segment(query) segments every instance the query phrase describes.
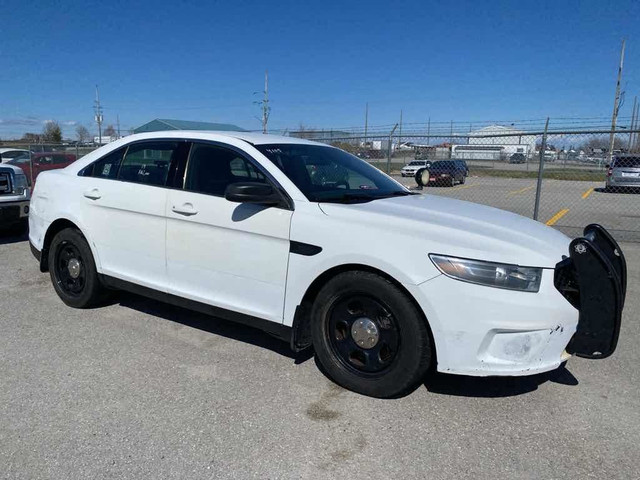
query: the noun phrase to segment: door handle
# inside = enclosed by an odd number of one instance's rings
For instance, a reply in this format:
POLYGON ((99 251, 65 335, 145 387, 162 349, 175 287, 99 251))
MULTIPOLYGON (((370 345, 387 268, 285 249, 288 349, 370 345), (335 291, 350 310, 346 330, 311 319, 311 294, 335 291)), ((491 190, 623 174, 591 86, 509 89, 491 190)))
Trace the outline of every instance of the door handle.
POLYGON ((84 197, 85 197, 92 200, 96 200, 101 198, 101 194, 99 190, 97 188, 93 188, 95 189, 88 190, 83 193, 84 197))
POLYGON ((180 207, 173 206, 172 209, 173 212, 182 215, 187 216, 191 216, 197 214, 198 212, 193 206, 193 205, 189 203, 185 203, 187 204, 184 204, 180 207))

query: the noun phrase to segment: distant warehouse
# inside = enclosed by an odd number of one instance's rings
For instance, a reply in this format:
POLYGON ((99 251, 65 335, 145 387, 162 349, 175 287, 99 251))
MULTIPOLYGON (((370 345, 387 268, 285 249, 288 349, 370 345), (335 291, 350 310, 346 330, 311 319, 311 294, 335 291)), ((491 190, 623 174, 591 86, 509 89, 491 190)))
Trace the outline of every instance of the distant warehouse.
POLYGON ((167 119, 155 119, 134 129, 132 133, 141 133, 172 130, 194 130, 217 131, 246 131, 245 129, 231 124, 205 122, 167 119))
POLYGON ((535 135, 527 134, 514 128, 500 125, 491 125, 469 133, 467 145, 453 145, 451 154, 453 159, 468 160, 488 160, 493 161, 508 160, 514 153, 522 154, 527 157, 535 152, 536 139, 535 135))

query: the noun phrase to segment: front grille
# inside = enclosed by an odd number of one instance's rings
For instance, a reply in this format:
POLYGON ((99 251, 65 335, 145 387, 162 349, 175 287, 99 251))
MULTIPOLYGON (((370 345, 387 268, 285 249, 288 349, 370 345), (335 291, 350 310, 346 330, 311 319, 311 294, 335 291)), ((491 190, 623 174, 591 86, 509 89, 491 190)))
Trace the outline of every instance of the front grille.
POLYGON ((0 172, 0 195, 3 194, 8 194, 12 193, 12 190, 10 178, 10 174, 5 172, 0 172))
POLYGON ((4 207, 0 204, 0 222, 12 221, 19 219, 20 215, 20 207, 16 206, 4 207))
POLYGON ((578 278, 577 279, 576 271, 571 258, 566 258, 556 265, 554 275, 554 284, 556 288, 575 308, 580 309, 580 298, 578 278))

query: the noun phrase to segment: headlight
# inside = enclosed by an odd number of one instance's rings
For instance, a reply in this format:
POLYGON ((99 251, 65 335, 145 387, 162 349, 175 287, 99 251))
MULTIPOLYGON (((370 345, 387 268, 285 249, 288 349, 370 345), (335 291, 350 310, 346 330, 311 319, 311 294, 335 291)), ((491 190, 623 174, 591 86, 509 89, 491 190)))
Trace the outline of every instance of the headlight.
POLYGON ((27 177, 23 174, 17 174, 14 178, 14 193, 20 195, 24 194, 25 191, 28 186, 27 177))
POLYGON ((542 268, 522 267, 517 265, 505 264, 459 258, 440 255, 430 254, 430 258, 437 268, 445 275, 458 280, 499 288, 531 292, 538 292, 542 275, 542 268))

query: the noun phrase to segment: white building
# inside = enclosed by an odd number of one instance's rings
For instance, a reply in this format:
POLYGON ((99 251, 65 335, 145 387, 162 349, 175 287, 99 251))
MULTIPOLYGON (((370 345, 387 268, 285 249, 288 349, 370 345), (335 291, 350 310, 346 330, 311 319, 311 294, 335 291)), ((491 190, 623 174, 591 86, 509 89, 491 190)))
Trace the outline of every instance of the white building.
POLYGON ((491 125, 469 133, 467 145, 452 145, 452 158, 466 160, 492 160, 490 161, 508 160, 514 153, 520 153, 528 157, 534 153, 537 137, 538 136, 529 134, 511 127, 496 125, 491 125))

